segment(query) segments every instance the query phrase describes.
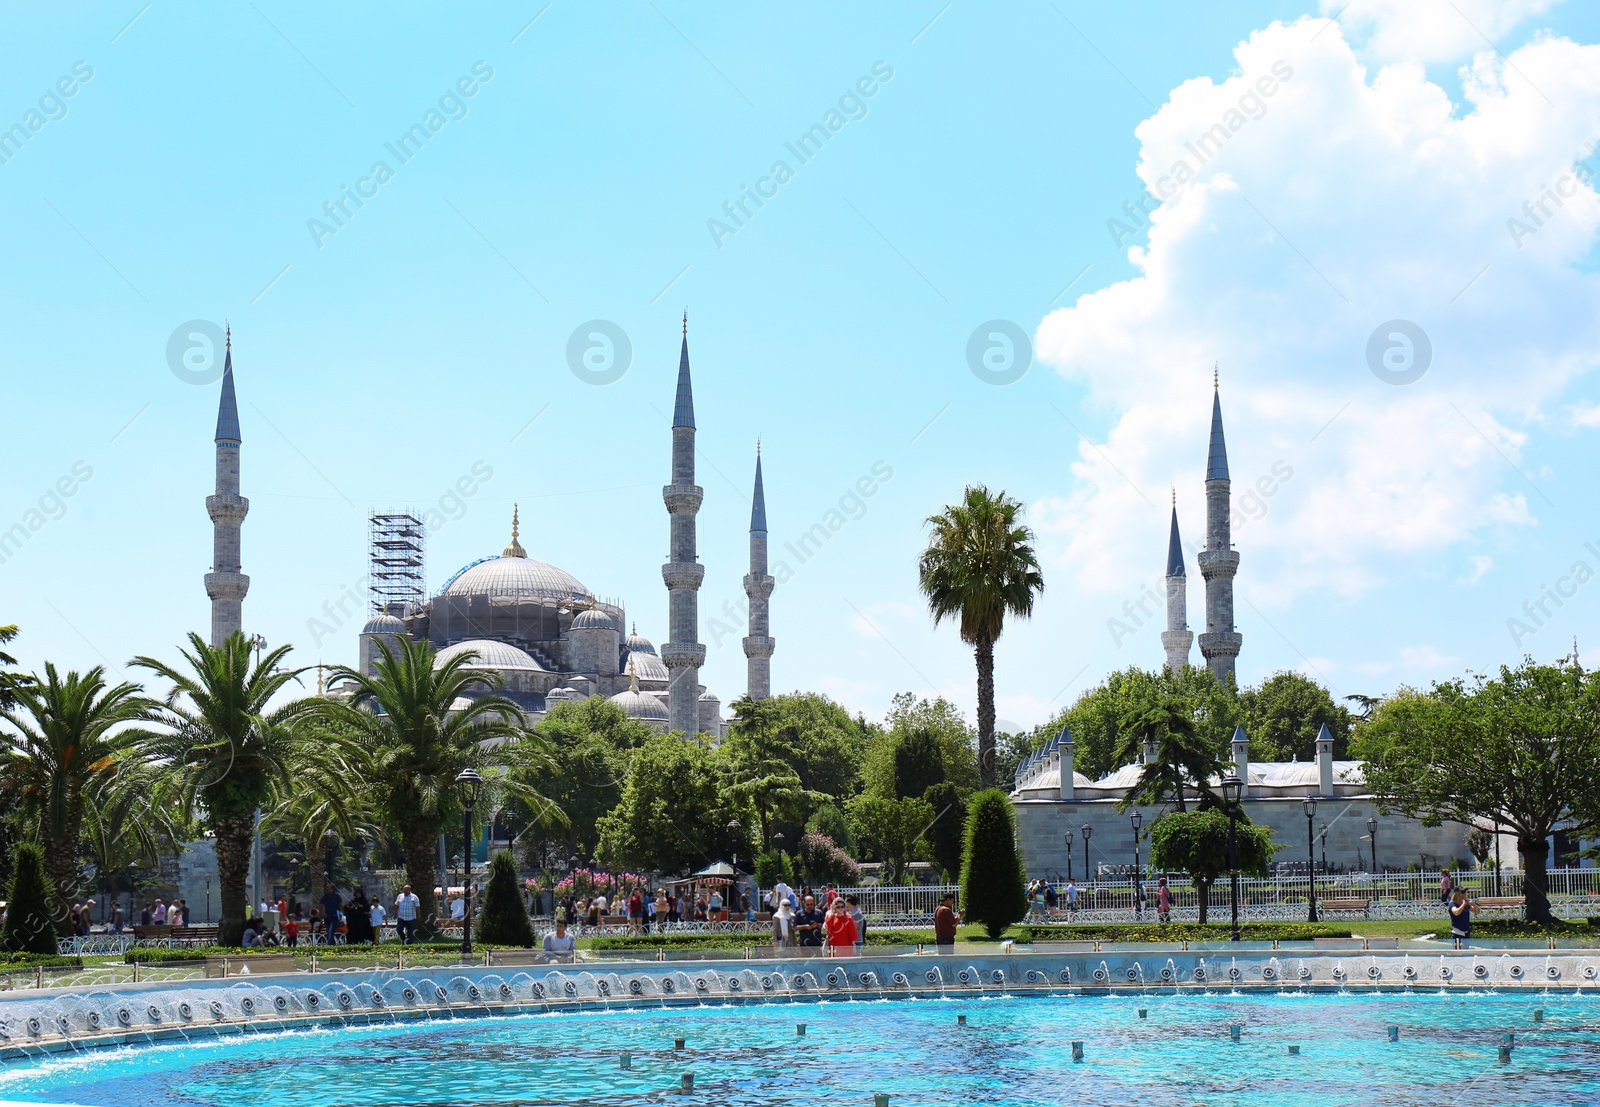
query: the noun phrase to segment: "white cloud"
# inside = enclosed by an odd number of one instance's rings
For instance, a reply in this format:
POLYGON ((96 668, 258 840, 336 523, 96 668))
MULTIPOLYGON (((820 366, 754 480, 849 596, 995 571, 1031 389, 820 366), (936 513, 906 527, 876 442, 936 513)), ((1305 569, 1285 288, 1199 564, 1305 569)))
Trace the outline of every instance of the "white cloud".
POLYGON ((1543 13, 1553 6, 1555 0, 1350 0, 1322 0, 1321 10, 1325 15, 1336 17, 1351 37, 1364 40, 1365 50, 1378 60, 1452 61, 1489 48, 1491 44, 1531 16, 1543 13))
POLYGON ((1476 555, 1469 558, 1470 571, 1467 575, 1457 579, 1459 583, 1473 585, 1479 582, 1493 565, 1493 558, 1485 555, 1476 555))
POLYGON ((1444 654, 1429 643, 1419 646, 1408 646, 1401 649, 1397 658, 1386 660, 1375 660, 1351 665, 1350 669, 1359 674, 1377 676, 1398 673, 1403 675, 1413 684, 1460 675, 1461 658, 1444 654))
MULTIPOLYGON (((1508 229, 1600 136, 1600 48, 1542 37, 1500 61, 1488 53, 1474 59, 1461 108, 1412 61, 1370 73, 1332 23, 1307 19, 1258 31, 1236 49, 1237 73, 1218 84, 1205 77, 1187 81, 1139 128, 1139 174, 1154 198, 1146 246, 1129 249, 1141 275, 1090 294, 1045 318, 1035 335, 1040 358, 1088 388, 1088 402, 1115 416, 1102 443, 1080 442, 1072 491, 1042 499, 1031 512, 1047 554, 1096 592, 1128 589, 1146 576, 1165 550, 1168 484, 1176 484, 1185 541, 1203 540, 1203 477, 1213 361, 1219 361, 1235 510, 1255 486, 1249 517, 1237 530, 1241 595, 1278 605, 1313 587, 1354 595, 1432 561, 1440 550, 1491 529, 1533 525, 1543 500, 1518 474, 1529 433, 1566 385, 1595 366, 1600 285, 1582 266, 1600 231, 1600 195, 1575 181, 1559 205, 1547 198, 1535 234, 1517 237, 1508 229), (1393 319, 1414 321, 1432 341, 1432 360, 1422 378, 1404 387, 1380 381, 1368 365, 1368 338, 1393 319), (1515 69, 1538 74, 1536 91, 1515 69)), ((1374 35, 1404 22, 1398 4, 1372 6, 1374 35)))

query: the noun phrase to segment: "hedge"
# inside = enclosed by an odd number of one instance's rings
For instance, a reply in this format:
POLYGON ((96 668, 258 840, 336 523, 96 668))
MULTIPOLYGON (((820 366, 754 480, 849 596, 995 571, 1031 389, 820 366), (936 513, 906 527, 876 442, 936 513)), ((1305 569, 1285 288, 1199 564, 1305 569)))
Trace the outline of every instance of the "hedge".
MULTIPOLYGON (((1491 919, 1474 921, 1472 925, 1473 938, 1541 939, 1550 938, 1600 938, 1600 918, 1589 918, 1581 922, 1574 921, 1568 922, 1558 921, 1549 925, 1527 922, 1516 919, 1491 919)), ((1450 940, 1452 936, 1449 925, 1443 925, 1434 932, 1434 937, 1443 940, 1450 940)))
MULTIPOLYGON (((125 963, 162 963, 199 961, 209 957, 245 958, 289 955, 308 960, 314 954, 320 958, 344 961, 390 961, 403 950, 408 961, 428 954, 442 960, 453 959, 460 951, 460 942, 456 941, 402 945, 396 942, 374 945, 363 944, 336 946, 270 946, 249 948, 214 946, 138 947, 128 950, 123 957, 125 963)), ((474 942, 474 951, 480 954, 485 950, 504 947, 474 942)))
MULTIPOLYGON (((1087 940, 1117 942, 1139 942, 1226 941, 1232 936, 1229 924, 1197 924, 1102 924, 1017 926, 1011 932, 1020 941, 1087 940)), ((1242 941, 1305 941, 1317 938, 1350 938, 1353 932, 1348 928, 1306 923, 1243 923, 1239 928, 1242 941)))
POLYGON ((38 968, 54 969, 61 968, 83 968, 82 957, 31 953, 0 953, 0 973, 26 971, 38 968))

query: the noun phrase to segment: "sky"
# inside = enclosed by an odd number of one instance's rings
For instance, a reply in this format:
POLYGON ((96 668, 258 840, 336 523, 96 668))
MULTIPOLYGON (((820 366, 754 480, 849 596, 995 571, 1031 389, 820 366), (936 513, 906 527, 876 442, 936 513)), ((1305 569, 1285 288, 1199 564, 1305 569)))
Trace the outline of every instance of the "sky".
POLYGON ((1600 8, 1550 0, 1412 0, 1103 4, 813 6, 793 12, 659 0, 601 7, 542 1, 477 8, 129 2, 7 12, 0 42, 0 206, 7 230, 0 298, 6 413, 0 521, 0 622, 21 625, 11 651, 25 668, 106 666, 118 678, 138 653, 172 658, 187 632, 207 630, 218 329, 231 324, 243 441, 245 625, 305 663, 354 663, 365 598, 367 513, 409 507, 429 514, 428 588, 506 544, 515 503, 524 547, 625 607, 643 635, 664 640, 669 429, 683 311, 687 310, 698 428, 703 682, 727 703, 744 691, 743 612, 752 472, 760 437, 773 556, 791 570, 772 596, 773 691, 817 690, 875 719, 902 690, 975 706, 973 658, 949 623, 935 627, 916 588, 926 518, 979 482, 1018 498, 1035 530, 1046 586, 1030 619, 1010 622, 995 651, 1001 728, 1034 727, 1114 669, 1161 664, 1159 605, 1173 498, 1189 555, 1191 627, 1202 630, 1202 480, 1215 370, 1233 469, 1240 683, 1298 669, 1342 696, 1424 685, 1532 657, 1600 659, 1600 530, 1595 483, 1600 8), (786 550, 820 523, 827 538, 801 558, 786 550))

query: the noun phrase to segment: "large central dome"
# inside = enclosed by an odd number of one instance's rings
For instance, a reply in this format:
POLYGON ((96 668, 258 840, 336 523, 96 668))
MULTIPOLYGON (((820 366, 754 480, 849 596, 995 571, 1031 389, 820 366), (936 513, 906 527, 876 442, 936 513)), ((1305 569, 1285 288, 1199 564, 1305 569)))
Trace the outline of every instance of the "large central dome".
POLYGON ((510 556, 502 556, 471 565, 457 574, 440 593, 441 596, 488 596, 495 599, 563 603, 581 599, 592 600, 592 595, 577 579, 559 568, 533 558, 510 556))

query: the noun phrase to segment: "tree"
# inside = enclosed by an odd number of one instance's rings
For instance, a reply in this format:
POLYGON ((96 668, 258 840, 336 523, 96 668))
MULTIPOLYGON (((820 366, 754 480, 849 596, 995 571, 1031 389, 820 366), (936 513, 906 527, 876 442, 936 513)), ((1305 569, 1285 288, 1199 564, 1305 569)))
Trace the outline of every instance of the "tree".
POLYGON ((540 825, 535 812, 513 799, 511 804, 521 821, 532 824, 522 839, 533 846, 553 840, 562 846, 561 858, 575 854, 584 859, 594 858, 599 846, 599 820, 619 803, 634 754, 653 733, 644 722, 628 717, 618 704, 598 694, 583 700, 556 704, 533 732, 547 743, 551 759, 548 767, 527 782, 568 816, 566 822, 540 825))
POLYGON ((842 810, 831 801, 821 805, 815 809, 807 820, 805 827, 805 831, 815 831, 826 836, 847 852, 854 852, 855 844, 848 820, 842 810))
MULTIPOLYGON (((32 678, 24 675, 0 671, 0 708, 9 707, 14 701, 14 690, 17 686, 31 683, 32 678)), ((6 645, 17 637, 20 629, 14 624, 0 625, 0 646, 6 645)), ((0 670, 16 667, 17 663, 16 659, 4 650, 0 650, 0 670)))
POLYGON ((853 833, 861 849, 884 863, 886 868, 882 882, 888 884, 900 883, 905 877, 907 864, 913 859, 917 843, 934 818, 935 813, 929 804, 921 798, 890 799, 873 793, 864 793, 850 799, 845 812, 851 821, 853 833))
POLYGON ((936 735, 943 778, 954 784, 964 798, 977 790, 979 782, 975 732, 956 707, 944 698, 920 699, 908 692, 894 695, 883 729, 872 732, 865 745, 859 768, 861 789, 889 798, 904 794, 896 783, 896 757, 900 746, 914 735, 936 735))
POLYGON ((671 734, 654 734, 637 752, 618 805, 599 821, 599 858, 611 869, 627 868, 672 874, 727 859, 736 851, 748 858, 756 856, 742 830, 727 829, 734 811, 721 790, 724 770, 720 752, 671 734))
POLYGON ((1023 919, 1027 915, 1026 876, 1016 841, 1015 815, 1007 793, 998 788, 978 792, 970 801, 961 869, 961 901, 965 921, 982 924, 990 938, 998 939, 1009 926, 1023 919))
POLYGON ((44 679, 14 686, 12 706, 0 708, 0 716, 16 733, 0 736, 0 777, 6 778, 5 789, 22 804, 43 848, 48 875, 55 890, 58 925, 65 929, 67 911, 76 898, 79 882, 79 852, 86 807, 98 809, 114 802, 111 793, 120 769, 133 763, 129 755, 138 737, 127 726, 152 719, 156 704, 141 694, 139 686, 125 682, 108 688, 103 667, 96 666, 81 675, 70 670, 63 678, 52 663, 46 663, 44 679))
POLYGON ((515 863, 510 852, 502 849, 495 856, 489 865, 489 876, 479 913, 479 937, 484 944, 532 948, 536 937, 523 898, 515 863))
POLYGON ((1292 757, 1304 761, 1315 760, 1315 740, 1322 726, 1327 725, 1335 741, 1333 755, 1337 759, 1346 758, 1352 718, 1348 709, 1335 703, 1326 688, 1296 671, 1279 671, 1261 683, 1240 693, 1239 700, 1244 716, 1243 724, 1250 738, 1252 760, 1283 761, 1292 757))
POLYGON ((1523 865, 1527 920, 1542 923, 1553 922, 1547 896, 1547 852, 1550 833, 1567 817, 1584 826, 1600 811, 1600 674, 1587 673, 1570 660, 1542 666, 1530 658, 1514 669, 1502 665, 1497 676, 1435 683, 1428 694, 1402 689, 1383 703, 1360 733, 1366 783, 1384 804, 1436 826, 1442 820, 1503 827, 1516 835, 1523 865))
POLYGON ((1485 866, 1493 852, 1494 846, 1494 836, 1490 831, 1479 828, 1475 828, 1466 835, 1465 844, 1480 868, 1485 866))
MULTIPOLYGON (((1157 819, 1149 829, 1150 862, 1153 867, 1187 872, 1195 883, 1199 902, 1199 922, 1207 923, 1211 887, 1217 879, 1229 876, 1229 818, 1220 806, 1209 805, 1193 811, 1168 813, 1157 819)), ((1264 876, 1275 848, 1269 827, 1253 825, 1241 809, 1237 814, 1237 848, 1240 872, 1245 875, 1264 876)))
POLYGON ((477 654, 464 650, 439 663, 429 642, 399 639, 393 648, 382 640, 372 676, 341 665, 333 670, 329 689, 352 692, 350 702, 319 701, 317 711, 331 731, 348 730, 366 758, 364 786, 373 790, 389 825, 399 827, 407 880, 419 898, 419 931, 425 939, 433 934, 436 922, 433 892, 438 837, 447 824, 459 821, 458 774, 469 768, 482 772, 495 793, 514 796, 531 806, 536 818, 558 822, 565 816, 522 777, 536 774, 549 764, 544 742, 526 733, 522 713, 513 701, 496 693, 499 678, 490 671, 472 669, 477 654))
POLYGON ((968 486, 961 502, 926 520, 933 532, 919 563, 919 582, 935 622, 957 618, 961 640, 973 647, 977 670, 978 714, 978 756, 981 787, 992 788, 996 785, 995 736, 994 644, 1001 635, 1006 616, 1029 617, 1036 596, 1044 587, 1031 530, 1018 522, 1024 507, 1003 492, 991 493, 985 486, 968 486))
POLYGON ((733 803, 752 812, 757 822, 756 848, 765 851, 769 846, 775 821, 803 822, 808 809, 828 799, 827 795, 806 789, 795 766, 799 753, 778 724, 780 711, 770 700, 755 701, 746 696, 735 700, 731 706, 736 717, 723 744, 726 793, 733 803))
POLYGON ((968 807, 954 784, 945 781, 928 787, 923 796, 933 814, 933 823, 923 832, 929 856, 943 872, 955 874, 960 872, 964 845, 964 836, 968 807))
POLYGON ((923 796, 930 787, 945 782, 946 776, 938 735, 930 730, 918 729, 902 737, 896 744, 893 751, 894 775, 894 794, 899 798, 923 796))
POLYGON ((53 900, 42 852, 36 844, 24 843, 17 848, 13 861, 13 874, 8 894, 8 906, 4 929, 0 933, 0 951, 52 955, 59 953, 56 927, 52 919, 53 900))
POLYGON ((257 812, 268 809, 314 777, 328 787, 345 780, 355 785, 357 776, 344 760, 345 748, 337 736, 312 736, 305 724, 309 704, 303 699, 275 709, 268 705, 304 671, 279 667, 292 648, 286 645, 269 651, 252 665, 250 641, 237 631, 218 647, 209 646, 197 633, 188 635, 192 651, 181 651, 187 672, 145 656, 132 662, 169 680, 172 687, 158 716, 165 730, 141 735, 140 756, 166 768, 165 783, 185 816, 203 807, 205 824, 216 841, 220 901, 219 944, 233 946, 241 943, 247 909, 245 890, 257 812))
POLYGON ((799 853, 809 879, 822 883, 853 885, 859 883, 861 874, 858 864, 828 836, 814 831, 808 831, 801 840, 799 853))
POLYGON ((1152 682, 1143 689, 1143 694, 1130 703, 1120 723, 1119 761, 1130 764, 1137 760, 1148 742, 1154 755, 1143 766, 1138 780, 1119 802, 1116 809, 1123 811, 1134 804, 1159 805, 1174 795, 1179 812, 1186 812, 1185 786, 1191 783, 1203 797, 1211 797, 1210 778, 1220 773, 1220 760, 1213 746, 1202 737, 1193 717, 1191 703, 1179 696, 1165 695, 1159 685, 1152 682))

